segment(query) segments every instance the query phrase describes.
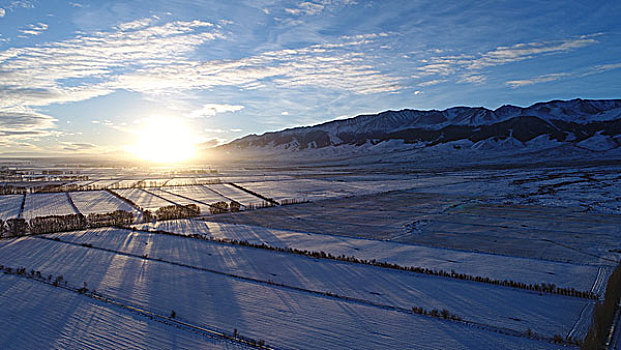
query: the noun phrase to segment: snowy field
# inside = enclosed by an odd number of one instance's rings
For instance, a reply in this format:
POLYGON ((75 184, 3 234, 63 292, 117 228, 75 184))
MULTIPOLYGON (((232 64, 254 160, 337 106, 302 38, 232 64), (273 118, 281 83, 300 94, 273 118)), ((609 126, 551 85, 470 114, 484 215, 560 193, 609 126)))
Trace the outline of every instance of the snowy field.
POLYGON ((254 205, 259 205, 264 202, 264 200, 228 184, 211 184, 205 186, 228 199, 230 201, 236 201, 245 206, 254 205))
POLYGON ((105 191, 81 191, 77 192, 68 192, 75 205, 82 214, 87 215, 91 213, 109 213, 118 210, 122 210, 135 213, 136 211, 132 206, 105 191))
POLYGON ((525 258, 438 248, 391 242, 323 234, 266 228, 265 227, 185 219, 160 222, 153 224, 140 224, 135 227, 143 229, 153 229, 182 234, 199 234, 220 239, 230 239, 247 241, 251 243, 260 244, 264 243, 270 246, 330 253, 335 256, 353 256, 360 259, 393 263, 403 266, 415 266, 456 272, 479 276, 484 276, 500 280, 508 279, 530 284, 543 282, 580 290, 592 290, 596 293, 603 293, 605 282, 611 270, 611 266, 599 265, 576 264, 525 258))
MULTIPOLYGON (((621 257, 621 171, 617 165, 587 168, 481 169, 436 172, 411 169, 347 168, 219 169, 217 174, 178 172, 167 169, 80 169, 80 174, 90 175, 84 185, 110 189, 147 210, 173 205, 198 204, 202 214, 209 214, 209 203, 234 200, 248 206, 263 203, 263 199, 227 183, 233 183, 267 198, 306 200, 311 202, 178 220, 142 223, 139 215, 133 230, 106 228, 0 240, 0 265, 38 270, 47 275, 62 275, 71 288, 55 288, 39 280, 0 273, 0 319, 11 321, 0 330, 0 349, 44 348, 165 348, 220 349, 245 348, 239 342, 206 336, 201 328, 263 340, 276 349, 554 349, 571 347, 526 337, 528 330, 550 340, 555 335, 579 339, 587 333, 593 308, 593 300, 397 270, 197 239, 139 231, 156 230, 310 251, 464 274, 532 284, 546 283, 602 295, 611 271, 621 257), (446 309, 463 320, 448 320, 412 313, 411 308, 446 309), (84 284, 102 298, 76 293, 84 284), (185 322, 189 327, 165 321, 174 309, 177 321, 185 322), (198 185, 217 178, 224 183, 213 185, 198 185), (158 188, 126 188, 138 183, 158 188)), ((77 213, 64 193, 28 193, 23 218, 77 213)), ((136 209, 105 191, 78 191, 69 193, 78 210, 84 214, 136 209)), ((22 195, 0 195, 0 220, 18 216, 22 195)))
POLYGON ((22 195, 2 195, 0 198, 0 220, 6 221, 7 219, 16 218, 18 217, 21 203, 22 203, 23 197, 22 195))
POLYGON ((42 193, 40 194, 36 193, 27 195, 23 214, 23 218, 27 220, 39 216, 58 215, 77 214, 75 210, 71 205, 69 201, 66 193, 42 193))
MULTIPOLYGON (((522 290, 392 270, 363 265, 319 259, 246 247, 234 246, 189 238, 185 239, 173 236, 114 229, 97 230, 49 235, 65 241, 81 244, 87 243, 93 246, 141 256, 146 254, 151 257, 215 270, 229 274, 278 283, 298 288, 323 292, 328 291, 338 295, 408 309, 414 305, 428 309, 447 309, 459 314, 465 320, 496 327, 513 329, 524 333, 528 328, 537 333, 551 337, 555 334, 584 337, 594 301, 579 298, 547 295, 522 290)), ((540 268, 534 263, 531 268, 540 268)))
POLYGON ((36 349, 173 349, 251 349, 229 341, 213 339, 193 332, 181 330, 150 319, 130 311, 59 288, 23 278, 1 274, 0 279, 0 319, 4 320, 0 334, 0 348, 7 350, 36 349))
MULTIPOLYGON (((397 311, 363 303, 310 293, 168 263, 37 238, 25 238, 2 242, 1 262, 64 276, 65 280, 78 284, 84 283, 92 289, 125 305, 135 306, 163 316, 174 310, 179 320, 220 330, 237 329, 241 334, 285 348, 321 348, 340 349, 363 348, 428 348, 461 349, 465 348, 496 349, 500 346, 509 349, 528 349, 559 348, 552 344, 515 336, 502 335, 486 328, 397 311), (24 250, 33 254, 27 256, 24 250)), ((7 302, 3 293, 3 305, 7 302)), ((40 317, 35 317, 35 322, 40 321, 40 317)))
POLYGON ((142 209, 155 211, 161 207, 173 205, 175 204, 172 202, 156 196, 146 190, 137 188, 133 189, 124 189, 112 190, 121 196, 130 200, 137 204, 142 209))
POLYGON ((193 186, 179 186, 167 187, 163 189, 167 192, 172 193, 182 197, 191 198, 191 199, 205 203, 209 203, 211 204, 220 201, 227 201, 228 199, 218 194, 211 190, 207 187, 202 185, 195 185, 193 186))

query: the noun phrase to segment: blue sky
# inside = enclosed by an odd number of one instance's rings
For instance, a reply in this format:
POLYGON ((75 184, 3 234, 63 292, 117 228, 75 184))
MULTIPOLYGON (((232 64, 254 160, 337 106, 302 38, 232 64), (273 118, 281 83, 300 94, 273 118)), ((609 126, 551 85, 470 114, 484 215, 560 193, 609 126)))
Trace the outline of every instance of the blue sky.
POLYGON ((126 148, 154 116, 186 125, 193 142, 222 143, 252 133, 257 133, 393 109, 441 109, 458 105, 496 108, 506 103, 524 106, 554 98, 621 98, 621 1, 369 1, 355 0, 279 1, 108 1, 0 0, 0 155, 80 153, 113 153, 126 148))

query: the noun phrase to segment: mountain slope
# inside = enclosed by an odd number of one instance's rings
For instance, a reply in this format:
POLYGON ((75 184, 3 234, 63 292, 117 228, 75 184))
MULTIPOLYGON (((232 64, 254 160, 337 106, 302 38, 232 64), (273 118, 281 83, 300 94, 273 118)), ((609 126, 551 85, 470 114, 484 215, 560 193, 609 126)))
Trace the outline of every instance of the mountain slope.
POLYGON ((621 149, 621 100, 587 100, 577 99, 568 101, 553 101, 535 104, 525 108, 508 105, 492 110, 484 108, 456 107, 440 111, 436 110, 424 111, 414 110, 388 111, 373 115, 363 115, 348 119, 333 121, 313 126, 295 128, 258 135, 250 135, 219 147, 219 150, 257 155, 262 154, 274 156, 291 157, 291 153, 316 158, 344 157, 348 154, 369 154, 381 152, 388 158, 397 151, 438 151, 452 153, 465 149, 491 153, 522 153, 563 146, 568 146, 591 152, 604 152, 621 149))

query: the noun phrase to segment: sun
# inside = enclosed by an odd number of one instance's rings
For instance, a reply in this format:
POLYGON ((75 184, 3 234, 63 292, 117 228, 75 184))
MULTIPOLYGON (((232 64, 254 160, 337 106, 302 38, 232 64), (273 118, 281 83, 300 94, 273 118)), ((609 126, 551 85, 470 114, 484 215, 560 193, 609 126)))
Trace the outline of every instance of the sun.
POLYGON ((196 151, 195 137, 190 128, 181 120, 177 118, 165 117, 151 117, 146 120, 144 126, 137 131, 137 138, 135 144, 128 146, 128 150, 135 156, 140 159, 156 163, 164 164, 177 163, 189 160, 195 155, 196 151))

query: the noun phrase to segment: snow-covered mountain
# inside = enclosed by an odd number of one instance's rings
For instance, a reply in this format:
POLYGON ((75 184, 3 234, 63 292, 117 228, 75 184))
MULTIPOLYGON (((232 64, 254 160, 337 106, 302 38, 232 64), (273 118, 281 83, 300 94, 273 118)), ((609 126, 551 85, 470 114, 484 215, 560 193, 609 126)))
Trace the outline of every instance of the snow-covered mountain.
POLYGON ((388 158, 399 150, 401 159, 407 159, 407 151, 419 153, 423 152, 464 153, 463 150, 521 153, 568 146, 577 149, 592 152, 602 152, 621 149, 621 100, 589 100, 575 99, 567 101, 553 101, 535 104, 525 108, 508 105, 492 110, 484 108, 456 107, 440 111, 436 110, 423 111, 415 110, 388 111, 372 115, 361 115, 353 118, 328 122, 314 126, 293 128, 259 135, 249 135, 218 148, 230 152, 274 156, 324 158, 345 157, 349 154, 364 154, 371 155, 378 152, 388 158))

